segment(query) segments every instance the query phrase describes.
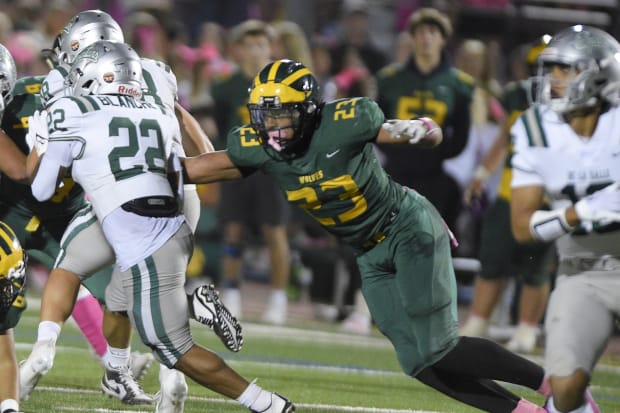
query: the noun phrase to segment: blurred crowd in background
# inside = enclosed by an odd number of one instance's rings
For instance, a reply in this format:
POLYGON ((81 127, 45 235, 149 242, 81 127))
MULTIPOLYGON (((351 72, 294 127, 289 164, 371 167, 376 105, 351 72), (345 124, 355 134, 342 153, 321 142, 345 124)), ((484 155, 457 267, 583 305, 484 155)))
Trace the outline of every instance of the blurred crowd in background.
MULTIPOLYGON (((153 0, 144 1, 101 0, 0 0, 0 42, 10 50, 17 64, 18 77, 45 74, 50 70, 41 56, 42 49, 50 48, 55 37, 71 17, 81 10, 99 8, 111 14, 123 28, 126 41, 143 57, 164 61, 171 66, 178 80, 179 102, 195 116, 218 149, 224 149, 233 106, 226 106, 217 85, 232 77, 252 60, 252 53, 239 39, 250 20, 268 23, 270 59, 292 58, 309 67, 320 82, 323 100, 357 96, 379 97, 378 74, 388 66, 408 62, 414 47, 408 25, 411 14, 422 7, 434 7, 450 19, 453 30, 446 35, 445 53, 453 65, 471 77, 475 87, 470 107, 459 109, 469 111, 471 118, 467 145, 455 156, 442 162, 441 167, 453 184, 439 189, 449 191, 450 204, 458 209, 450 222, 461 243, 454 253, 461 290, 459 297, 465 305, 471 300, 473 279, 480 268, 478 257, 480 224, 486 207, 495 198, 501 170, 487 176, 481 195, 472 200, 465 196, 478 167, 494 143, 508 115, 499 100, 507 84, 529 77, 527 54, 542 35, 578 23, 589 23, 616 34, 618 9, 614 2, 587 2, 587 6, 564 2, 489 0, 434 1, 412 0, 153 0)), ((317 304, 317 316, 334 321, 346 320, 361 305, 357 296, 359 281, 352 254, 299 213, 293 211, 285 227, 289 253, 284 255, 288 300, 307 300, 317 304)), ((189 279, 223 284, 223 272, 240 271, 242 279, 267 281, 271 278, 274 259, 268 250, 260 220, 249 221, 244 236, 231 241, 219 217, 221 184, 199 186, 203 209, 198 229, 196 248, 189 270, 189 279), (241 261, 224 270, 221 263, 231 252, 231 244, 235 247, 233 255, 241 261)), ((350 331, 365 334, 370 331, 370 319, 347 325, 350 331)), ((281 316, 270 320, 278 324, 285 321, 281 316)), ((388 157, 379 149, 380 160, 388 157)))

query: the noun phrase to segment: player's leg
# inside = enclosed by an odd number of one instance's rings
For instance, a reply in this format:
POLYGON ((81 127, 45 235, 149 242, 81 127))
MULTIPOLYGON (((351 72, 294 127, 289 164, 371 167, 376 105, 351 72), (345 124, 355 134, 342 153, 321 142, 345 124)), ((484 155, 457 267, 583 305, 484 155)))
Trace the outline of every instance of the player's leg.
POLYGON ((267 307, 261 318, 263 322, 271 324, 280 325, 286 322, 288 307, 287 289, 289 281, 291 268, 291 258, 287 228, 290 221, 291 212, 288 203, 272 178, 262 174, 256 174, 252 187, 255 203, 252 214, 255 223, 259 224, 269 253, 271 272, 271 291, 267 307))
MULTIPOLYGON (((60 332, 62 325, 71 313, 80 287, 80 282, 101 269, 114 263, 114 254, 104 237, 99 224, 91 209, 87 207, 79 212, 67 227, 61 241, 62 250, 57 259, 56 266, 52 271, 45 287, 42 298, 41 319, 39 326, 37 340, 30 355, 20 366, 20 385, 22 398, 27 398, 34 388, 42 375, 46 374, 52 366, 55 353, 55 344, 60 332)), ((104 360, 109 351, 106 344, 105 351, 98 355, 104 360)), ((131 328, 128 320, 124 328, 131 328)), ((102 334, 102 328, 100 324, 98 334, 102 334)))
POLYGON ((487 337, 491 316, 500 299, 505 282, 504 277, 509 275, 509 264, 513 259, 514 251, 517 245, 512 235, 510 225, 509 204, 501 198, 497 198, 486 212, 482 224, 479 256, 482 270, 476 277, 474 285, 474 293, 468 316, 459 333, 464 336, 487 337))
MULTIPOLYGON (((598 272, 578 273, 572 269, 568 272, 575 275, 562 275, 557 278, 556 287, 551 295, 545 323, 546 344, 545 349, 545 363, 551 387, 552 397, 548 403, 551 411, 571 411, 581 407, 592 406, 593 412, 596 405, 589 397, 587 390, 592 372, 613 331, 614 316, 620 309, 620 282, 617 272, 598 272)), ((565 273, 566 267, 561 266, 560 273, 565 273)))
POLYGON ((517 381, 522 385, 537 389, 543 381, 544 373, 541 367, 509 352, 491 341, 477 338, 459 338, 456 305, 456 284, 451 261, 449 238, 441 217, 428 201, 411 193, 401 205, 400 213, 388 229, 388 236, 386 240, 358 259, 363 276, 363 290, 373 317, 378 327, 393 343, 401 366, 406 373, 418 378, 428 385, 462 402, 486 411, 503 412, 521 411, 524 406, 536 407, 489 380, 517 381), (395 277, 380 272, 386 268, 381 265, 393 254, 395 277))
POLYGON ((520 353, 530 353, 534 350, 539 332, 539 325, 543 318, 549 296, 550 282, 555 267, 555 250, 554 245, 532 244, 530 245, 522 245, 517 248, 516 257, 522 282, 521 295, 519 301, 519 311, 518 324, 514 334, 507 344, 509 350, 520 353))
POLYGON ((223 252, 221 264, 222 271, 220 285, 222 300, 234 316, 238 319, 242 319, 242 300, 240 291, 242 258, 245 229, 244 219, 247 217, 253 201, 247 200, 245 195, 248 191, 248 183, 244 180, 221 183, 221 196, 218 208, 218 215, 223 231, 223 252))
MULTIPOLYGON (((120 311, 127 308, 131 320, 144 343, 153 348, 157 358, 169 368, 174 368, 181 371, 198 383, 228 397, 236 399, 241 403, 255 411, 293 412, 292 404, 284 409, 290 402, 269 392, 263 390, 255 384, 251 384, 232 369, 216 354, 194 343, 189 330, 189 313, 187 301, 183 287, 185 270, 192 247, 192 237, 189 228, 185 225, 152 256, 141 263, 120 274, 122 280, 118 283, 113 279, 106 293, 106 298, 111 310, 120 311), (268 410, 272 403, 281 404, 282 408, 278 410, 268 410)), ((164 403, 166 395, 163 391, 159 398, 158 404, 164 403)))

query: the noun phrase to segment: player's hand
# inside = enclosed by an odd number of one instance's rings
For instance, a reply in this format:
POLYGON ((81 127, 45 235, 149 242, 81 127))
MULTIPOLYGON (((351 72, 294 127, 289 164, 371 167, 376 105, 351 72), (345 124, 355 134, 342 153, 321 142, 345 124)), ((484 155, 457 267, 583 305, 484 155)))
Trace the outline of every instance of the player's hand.
POLYGON ((607 186, 580 200, 574 205, 575 211, 580 220, 585 221, 607 221, 620 222, 620 183, 617 182, 607 186))
POLYGON ((31 150, 34 148, 39 156, 42 156, 45 152, 47 148, 49 140, 49 133, 47 119, 47 111, 45 110, 40 111, 36 110, 33 115, 28 118, 28 131, 26 135, 26 141, 31 150))
POLYGON ((391 137, 395 139, 408 138, 409 144, 418 144, 425 138, 430 136, 439 128, 433 120, 429 118, 424 117, 421 118, 406 120, 395 119, 386 121, 383 126, 386 130, 390 132, 391 137))

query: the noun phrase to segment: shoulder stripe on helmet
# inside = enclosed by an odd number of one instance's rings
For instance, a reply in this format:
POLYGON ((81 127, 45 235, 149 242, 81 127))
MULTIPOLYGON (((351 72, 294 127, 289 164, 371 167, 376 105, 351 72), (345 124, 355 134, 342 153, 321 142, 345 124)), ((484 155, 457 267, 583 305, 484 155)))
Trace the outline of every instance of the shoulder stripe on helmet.
POLYGON ((283 79, 281 83, 288 85, 290 85, 300 78, 306 75, 311 75, 311 71, 306 68, 305 68, 298 70, 293 73, 284 79, 283 79))
POLYGON ((281 61, 274 61, 269 71, 268 76, 266 81, 268 82, 271 81, 271 82, 275 81, 278 70, 281 64, 281 61))

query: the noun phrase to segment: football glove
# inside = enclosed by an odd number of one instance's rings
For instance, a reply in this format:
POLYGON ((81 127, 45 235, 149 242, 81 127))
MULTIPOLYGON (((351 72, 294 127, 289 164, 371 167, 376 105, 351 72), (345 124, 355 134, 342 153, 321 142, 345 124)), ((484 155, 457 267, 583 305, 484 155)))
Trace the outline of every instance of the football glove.
POLYGON ((613 183, 603 188, 580 200, 574 205, 575 211, 580 220, 585 221, 599 221, 620 222, 620 183, 613 183))
POLYGON ((40 111, 36 110, 33 115, 28 118, 28 131, 26 135, 26 142, 31 150, 34 148, 39 156, 42 156, 46 151, 49 141, 49 133, 47 119, 47 111, 45 110, 40 111))
POLYGON ((383 124, 383 127, 390 132, 392 138, 397 139, 404 138, 408 138, 410 144, 417 144, 431 132, 434 130, 434 122, 428 118, 419 118, 417 119, 405 120, 395 119, 389 120, 383 124))

